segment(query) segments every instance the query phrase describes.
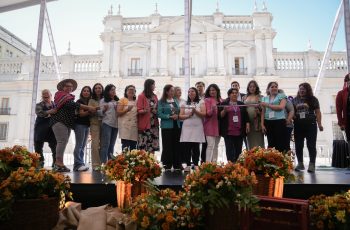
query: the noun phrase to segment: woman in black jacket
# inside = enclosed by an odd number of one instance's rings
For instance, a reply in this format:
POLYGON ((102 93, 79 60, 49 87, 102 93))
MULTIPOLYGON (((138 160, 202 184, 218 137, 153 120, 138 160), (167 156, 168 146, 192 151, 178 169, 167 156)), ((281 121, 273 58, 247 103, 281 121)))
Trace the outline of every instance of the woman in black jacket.
POLYGON ((222 102, 219 110, 220 112, 220 135, 223 136, 225 143, 227 160, 233 162, 237 160, 242 150, 243 141, 243 137, 250 131, 250 126, 248 114, 243 102, 237 101, 239 93, 237 89, 232 88, 228 90, 228 98, 223 102, 222 102))

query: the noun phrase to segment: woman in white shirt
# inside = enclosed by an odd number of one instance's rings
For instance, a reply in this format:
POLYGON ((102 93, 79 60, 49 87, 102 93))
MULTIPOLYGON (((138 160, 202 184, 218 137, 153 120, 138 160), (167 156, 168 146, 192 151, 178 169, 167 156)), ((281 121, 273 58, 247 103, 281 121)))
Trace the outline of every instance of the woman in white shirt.
POLYGON ((119 101, 117 111, 118 116, 118 120, 119 138, 121 139, 122 147, 122 151, 126 148, 131 150, 136 149, 137 141, 138 138, 137 121, 136 93, 135 85, 130 85, 125 88, 124 94, 124 98, 119 101))
POLYGON ((204 103, 199 103, 199 95, 197 90, 195 87, 191 87, 188 91, 188 98, 186 103, 181 106, 180 113, 180 118, 183 122, 182 130, 180 140, 183 144, 183 148, 184 152, 182 161, 188 165, 192 164, 191 163, 191 156, 192 158, 192 163, 197 166, 199 161, 200 152, 199 147, 200 143, 205 143, 205 138, 202 118, 206 115, 206 109, 204 103))

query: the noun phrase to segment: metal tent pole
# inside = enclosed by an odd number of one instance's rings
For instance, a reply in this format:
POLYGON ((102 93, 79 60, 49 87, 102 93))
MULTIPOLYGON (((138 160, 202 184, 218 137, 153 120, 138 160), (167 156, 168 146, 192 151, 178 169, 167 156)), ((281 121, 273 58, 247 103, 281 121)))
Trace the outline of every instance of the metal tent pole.
MULTIPOLYGON (((325 70, 325 68, 328 63, 329 58, 335 39, 339 26, 340 22, 344 12, 343 11, 343 4, 344 0, 342 1, 341 2, 337 12, 333 26, 330 37, 328 42, 327 47, 322 60, 320 68, 318 74, 314 89, 314 94, 317 95, 324 76, 325 70)), ((345 0, 346 1, 348 1, 349 0, 345 0)))
POLYGON ((183 92, 187 92, 190 86, 191 82, 190 63, 190 32, 191 28, 192 0, 184 0, 185 10, 184 20, 185 24, 184 37, 184 78, 185 76, 184 87, 183 92))
POLYGON ((32 94, 31 115, 30 123, 29 144, 29 151, 33 151, 34 137, 34 132, 35 114, 35 110, 37 98, 38 84, 38 78, 40 67, 41 50, 42 46, 43 28, 45 11, 46 7, 46 0, 41 0, 40 11, 39 23, 37 41, 35 60, 34 74, 33 79, 32 94))

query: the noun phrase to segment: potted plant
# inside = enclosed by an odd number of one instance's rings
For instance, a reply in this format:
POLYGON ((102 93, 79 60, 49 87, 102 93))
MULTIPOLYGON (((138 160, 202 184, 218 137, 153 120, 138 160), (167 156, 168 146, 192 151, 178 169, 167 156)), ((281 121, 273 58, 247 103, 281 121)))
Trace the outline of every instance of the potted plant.
POLYGON ((190 200, 186 193, 181 192, 177 193, 170 189, 161 190, 153 189, 149 193, 145 193, 137 197, 135 201, 132 205, 132 209, 131 216, 132 220, 136 222, 138 229, 152 229, 156 230, 167 229, 195 229, 201 227, 202 217, 200 210, 201 206, 200 205, 196 207, 190 200))
POLYGON ((56 225, 58 218, 59 205, 61 201, 64 203, 65 198, 71 198, 71 193, 69 192, 70 184, 70 178, 61 174, 43 169, 36 169, 34 166, 26 170, 20 166, 16 171, 12 171, 9 177, 8 177, 0 183, 0 228, 4 229, 8 229, 10 225, 13 229, 20 229, 24 226, 33 226, 33 229, 50 229, 56 225))
POLYGON ((328 229, 333 229, 342 230, 349 229, 350 225, 350 189, 348 192, 341 194, 337 194, 333 196, 319 195, 313 196, 309 198, 310 216, 311 228, 314 229, 321 229, 319 230, 328 229))
POLYGON ((283 186, 284 180, 288 180, 294 178, 293 169, 293 163, 291 155, 291 152, 284 154, 280 152, 274 148, 267 148, 255 147, 250 150, 244 150, 240 156, 238 160, 239 163, 250 171, 255 173, 258 181, 257 185, 253 187, 254 194, 271 196, 282 197, 283 191, 283 186))
POLYGON ((238 164, 230 162, 225 165, 218 165, 212 162, 204 163, 186 177, 184 185, 184 188, 192 202, 203 205, 203 209, 205 212, 205 227, 208 229, 238 229, 242 220, 240 216, 247 208, 253 211, 257 211, 257 198, 252 195, 252 187, 256 182, 255 175, 250 173, 247 169, 238 164))
POLYGON ((25 168, 23 169, 28 169, 31 167, 35 167, 35 168, 39 167, 40 161, 39 163, 40 155, 38 154, 29 152, 26 147, 17 145, 16 145, 12 147, 8 147, 0 150, 0 180, 3 180, 7 178, 10 174, 13 171, 20 167, 25 168))
POLYGON ((159 162, 155 158, 154 154, 149 153, 143 150, 129 150, 125 149, 120 155, 117 155, 115 159, 109 160, 103 168, 104 171, 109 178, 116 181, 118 207, 122 208, 126 208, 130 206, 132 197, 135 197, 140 194, 144 191, 142 184, 145 180, 152 179, 161 175, 161 168, 159 162))

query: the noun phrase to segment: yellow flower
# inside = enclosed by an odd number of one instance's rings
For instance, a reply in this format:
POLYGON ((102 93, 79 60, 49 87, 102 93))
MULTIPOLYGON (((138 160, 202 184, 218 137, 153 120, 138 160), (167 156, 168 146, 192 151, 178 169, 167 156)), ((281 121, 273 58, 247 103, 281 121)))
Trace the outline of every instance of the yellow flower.
POLYGON ((337 220, 338 220, 343 223, 347 222, 346 221, 345 215, 346 216, 345 210, 339 210, 338 212, 337 210, 335 217, 336 215, 337 220))

